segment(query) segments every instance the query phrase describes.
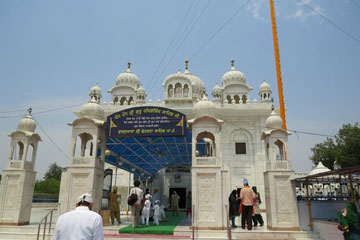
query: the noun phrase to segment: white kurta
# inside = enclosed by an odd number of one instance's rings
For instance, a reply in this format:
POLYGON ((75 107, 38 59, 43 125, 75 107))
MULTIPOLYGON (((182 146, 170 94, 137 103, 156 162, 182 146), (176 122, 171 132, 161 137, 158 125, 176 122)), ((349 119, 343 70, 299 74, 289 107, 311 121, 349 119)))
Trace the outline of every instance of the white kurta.
POLYGON ((79 206, 74 210, 66 213, 62 215, 58 218, 54 232, 53 240, 104 240, 103 228, 103 224, 101 216, 97 213, 89 210, 89 208, 85 206, 79 206))

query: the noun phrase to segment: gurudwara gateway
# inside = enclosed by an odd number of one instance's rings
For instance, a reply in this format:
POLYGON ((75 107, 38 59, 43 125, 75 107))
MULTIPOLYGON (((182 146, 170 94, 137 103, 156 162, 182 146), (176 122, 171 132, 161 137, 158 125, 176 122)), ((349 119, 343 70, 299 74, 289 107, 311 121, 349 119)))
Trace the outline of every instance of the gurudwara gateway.
MULTIPOLYGON (((146 92, 139 79, 131 70, 129 62, 127 70, 118 76, 114 85, 108 92, 110 96, 110 102, 101 102, 102 92, 98 85, 91 88, 89 102, 84 104, 76 114, 77 118, 69 124, 72 128, 69 164, 62 175, 59 200, 61 213, 72 210, 77 197, 84 192, 90 192, 94 198, 94 211, 101 210, 104 184, 104 170, 114 165, 117 172, 117 186, 131 186, 134 179, 139 179, 162 202, 167 204, 170 193, 175 190, 183 199, 188 191, 192 191, 193 225, 198 229, 224 229, 227 225, 228 198, 231 191, 242 187, 244 178, 248 179, 250 186, 255 186, 265 200, 260 206, 262 210, 266 211, 267 227, 273 230, 300 230, 295 195, 295 187, 291 185, 290 177, 293 173, 288 153, 288 132, 282 129, 282 120, 273 107, 273 99, 270 85, 264 81, 257 92, 258 100, 252 99, 250 94, 253 89, 243 73, 236 69, 232 59, 230 70, 223 75, 220 86, 214 85, 210 98, 206 93, 203 81, 189 71, 187 59, 184 72, 179 71, 166 77, 163 83, 164 101, 146 100, 146 92)), ((123 188, 123 206, 126 206, 128 188, 123 188)))

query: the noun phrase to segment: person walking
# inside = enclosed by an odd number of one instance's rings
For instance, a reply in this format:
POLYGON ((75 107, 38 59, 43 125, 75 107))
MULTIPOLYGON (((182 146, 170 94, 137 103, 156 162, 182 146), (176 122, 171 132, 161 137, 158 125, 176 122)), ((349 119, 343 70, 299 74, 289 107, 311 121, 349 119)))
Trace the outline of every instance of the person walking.
POLYGON ((76 204, 76 209, 72 211, 62 214, 57 220, 54 232, 53 240, 102 240, 104 239, 102 218, 98 213, 91 211, 93 204, 93 199, 90 193, 86 193, 79 196, 78 200, 76 204))
POLYGON ((338 225, 338 229, 342 231, 343 231, 344 240, 355 240, 360 239, 360 217, 356 206, 353 202, 349 202, 346 206, 346 208, 342 209, 338 214, 340 225, 338 225))
POLYGON ((262 217, 260 213, 260 208, 259 206, 261 203, 260 193, 257 192, 257 190, 256 186, 253 186, 252 189, 253 190, 255 194, 254 205, 254 209, 255 215, 251 218, 253 219, 254 227, 257 227, 258 224, 260 224, 260 226, 263 226, 264 222, 262 217))
POLYGON ((159 200, 155 200, 155 204, 153 208, 154 212, 154 218, 153 216, 154 223, 155 225, 159 225, 159 220, 161 215, 160 210, 160 205, 159 207, 160 202, 159 200))
POLYGON ((142 224, 145 224, 145 222, 148 227, 149 225, 150 212, 151 204, 151 196, 152 195, 149 194, 145 195, 145 199, 144 206, 142 210, 142 224))
POLYGON ((132 194, 136 194, 137 195, 137 199, 135 203, 131 205, 132 224, 132 226, 134 229, 137 225, 139 221, 139 217, 141 206, 141 202, 143 198, 143 190, 139 188, 140 184, 140 182, 141 181, 138 180, 134 181, 134 186, 130 191, 130 193, 129 198, 132 194))
POLYGON ((177 195, 176 191, 173 191, 171 198, 171 209, 172 207, 173 216, 174 216, 178 217, 179 215, 179 201, 180 197, 177 195))
POLYGON ((237 207, 237 200, 236 193, 237 195, 237 190, 233 190, 230 195, 228 199, 229 203, 229 217, 231 220, 231 226, 232 228, 236 228, 237 227, 235 223, 235 218, 237 215, 238 210, 237 207))
POLYGON ((120 209, 119 205, 118 198, 120 198, 120 195, 118 194, 117 193, 118 188, 115 186, 113 187, 113 191, 108 195, 109 201, 110 212, 111 222, 113 226, 114 224, 115 217, 119 225, 121 224, 120 217, 120 209))
POLYGON ((245 222, 246 220, 248 230, 252 230, 252 217, 253 207, 253 203, 255 196, 255 194, 251 188, 249 187, 248 180, 245 178, 243 182, 244 186, 241 190, 240 195, 241 202, 242 206, 241 227, 243 229, 245 229, 245 222))

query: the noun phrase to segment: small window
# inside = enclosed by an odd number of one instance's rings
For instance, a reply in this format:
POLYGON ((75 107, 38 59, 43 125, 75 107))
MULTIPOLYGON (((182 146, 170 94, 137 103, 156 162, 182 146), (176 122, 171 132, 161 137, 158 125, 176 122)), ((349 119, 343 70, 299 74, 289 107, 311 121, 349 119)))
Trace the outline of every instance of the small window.
POLYGON ((246 154, 246 143, 235 143, 235 154, 246 154))

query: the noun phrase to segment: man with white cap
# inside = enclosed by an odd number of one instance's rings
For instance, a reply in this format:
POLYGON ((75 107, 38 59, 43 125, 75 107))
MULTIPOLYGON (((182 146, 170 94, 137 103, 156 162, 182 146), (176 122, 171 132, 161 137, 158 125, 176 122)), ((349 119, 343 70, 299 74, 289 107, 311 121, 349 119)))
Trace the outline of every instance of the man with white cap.
POLYGON ((86 193, 79 196, 78 200, 76 204, 76 209, 66 213, 62 215, 58 218, 54 232, 53 240, 102 240, 104 239, 102 218, 98 213, 91 211, 93 204, 93 199, 90 193, 86 193))

